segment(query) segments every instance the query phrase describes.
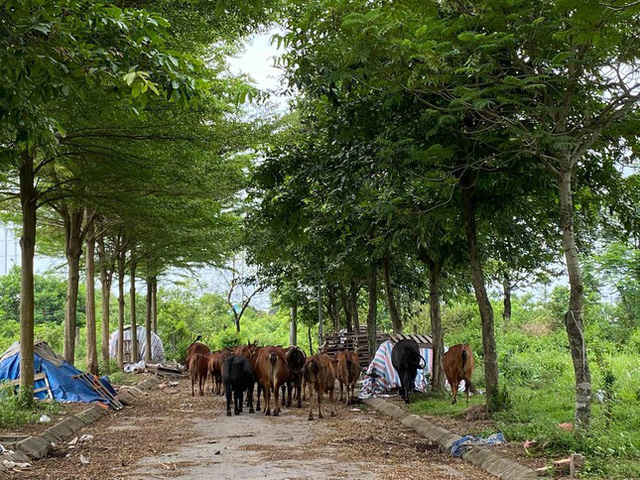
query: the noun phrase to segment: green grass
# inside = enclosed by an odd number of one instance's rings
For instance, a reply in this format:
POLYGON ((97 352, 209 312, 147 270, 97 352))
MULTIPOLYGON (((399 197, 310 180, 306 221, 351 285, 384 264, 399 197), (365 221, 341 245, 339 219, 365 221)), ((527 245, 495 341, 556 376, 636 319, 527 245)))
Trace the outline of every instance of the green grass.
MULTIPOLYGON (((535 454, 552 459, 561 458, 575 452, 584 454, 587 461, 582 478, 628 479, 640 477, 640 401, 629 394, 630 386, 621 384, 618 391, 628 394, 617 394, 611 404, 609 419, 605 413, 606 409, 603 403, 594 402, 592 408, 592 426, 587 434, 579 435, 559 429, 558 424, 573 421, 573 388, 571 384, 552 384, 542 389, 534 389, 528 386, 508 386, 512 406, 510 410, 494 414, 493 418, 497 427, 489 432, 471 428, 466 432, 455 432, 461 434, 471 433, 487 436, 500 430, 510 442, 520 443, 526 440, 535 440, 545 448, 535 454)), ((449 397, 416 396, 411 408, 414 413, 458 417, 466 410, 468 404, 463 400, 452 406, 449 397)), ((483 404, 485 396, 477 395, 471 397, 469 405, 483 404)))
POLYGON ((26 424, 37 423, 42 414, 54 415, 60 412, 61 406, 56 402, 35 401, 32 405, 26 405, 19 396, 10 394, 7 390, 0 387, 0 426, 4 428, 11 427, 15 427, 26 424))
POLYGON ((423 394, 412 394, 410 408, 413 413, 420 414, 439 415, 456 417, 460 415, 471 405, 480 405, 484 404, 485 399, 484 395, 471 395, 469 399, 469 404, 467 405, 465 396, 459 394, 458 401, 455 405, 451 405, 451 397, 449 393, 444 396, 431 396, 423 394))

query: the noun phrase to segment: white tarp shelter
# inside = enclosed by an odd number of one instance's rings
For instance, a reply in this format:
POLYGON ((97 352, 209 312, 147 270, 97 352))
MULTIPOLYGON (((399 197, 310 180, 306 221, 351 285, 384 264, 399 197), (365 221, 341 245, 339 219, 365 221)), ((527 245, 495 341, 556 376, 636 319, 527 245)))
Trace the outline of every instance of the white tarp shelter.
MULTIPOLYGON (((374 395, 381 394, 388 394, 400 388, 401 384, 398 374, 392 365, 391 354, 394 344, 389 339, 381 344, 377 351, 373 360, 368 367, 366 373, 360 393, 360 398, 368 398, 374 395)), ((421 392, 427 391, 433 367, 433 353, 431 348, 419 344, 420 352, 426 363, 425 369, 417 371, 414 389, 421 392)), ((411 336, 403 336, 403 338, 411 338, 411 336)))
MULTIPOLYGON (((151 331, 151 362, 158 363, 164 361, 164 349, 162 341, 158 335, 151 331)), ((145 360, 147 350, 146 333, 146 329, 142 326, 137 326, 137 334, 139 355, 140 359, 145 360)), ((131 362, 131 325, 124 326, 124 344, 125 362, 131 362)), ((118 329, 110 335, 109 346, 109 353, 110 357, 115 359, 117 355, 117 345, 119 334, 118 329)))

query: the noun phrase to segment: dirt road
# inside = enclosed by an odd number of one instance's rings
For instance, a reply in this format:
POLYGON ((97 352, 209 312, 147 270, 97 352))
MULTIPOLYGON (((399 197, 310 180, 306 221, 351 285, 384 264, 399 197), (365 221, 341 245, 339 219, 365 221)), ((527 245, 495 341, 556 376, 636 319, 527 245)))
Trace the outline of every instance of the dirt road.
POLYGON ((67 479, 282 479, 490 479, 494 478, 476 467, 438 452, 434 446, 405 427, 362 405, 348 408, 344 405, 335 405, 336 416, 307 421, 308 409, 286 408, 280 417, 266 417, 260 413, 229 417, 225 415, 223 399, 209 394, 203 397, 191 397, 188 381, 181 381, 178 387, 152 390, 135 406, 116 413, 111 413, 80 433, 93 435, 92 439, 75 445, 61 444, 53 448, 53 457, 36 463, 29 471, 9 474, 8 478, 67 479))

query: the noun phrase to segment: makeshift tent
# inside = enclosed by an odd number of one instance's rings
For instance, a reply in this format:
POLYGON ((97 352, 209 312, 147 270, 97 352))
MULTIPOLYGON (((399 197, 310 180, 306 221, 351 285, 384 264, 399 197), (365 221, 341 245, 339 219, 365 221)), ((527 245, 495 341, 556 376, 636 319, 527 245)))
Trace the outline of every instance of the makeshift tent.
MULTIPOLYGON (((158 335, 151 331, 151 361, 155 363, 163 362, 164 358, 164 350, 162 341, 158 335)), ((139 358, 144 360, 147 352, 146 333, 145 327, 141 326, 137 326, 137 331, 139 358)), ((124 326, 124 361, 128 362, 132 361, 131 356, 132 347, 131 346, 131 325, 124 326)), ((115 359, 117 356, 117 346, 119 335, 118 329, 110 335, 109 346, 109 353, 110 357, 115 359)))
MULTIPOLYGON (((96 401, 105 402, 104 398, 82 381, 73 377, 83 373, 75 367, 66 362, 64 358, 56 354, 48 344, 41 340, 36 340, 34 347, 34 374, 44 373, 48 380, 53 398, 61 402, 91 402, 96 401)), ((20 373, 20 343, 16 341, 0 357, 0 382, 6 380, 10 381, 19 379, 20 373)), ((113 394, 115 393, 107 378, 103 377, 100 382, 113 394)), ((45 380, 37 380, 34 385, 36 390, 45 386, 45 380)), ((43 391, 35 394, 36 398, 43 399, 47 396, 47 392, 43 391)))
MULTIPOLYGON (((391 355, 393 345, 392 341, 388 340, 381 344, 377 351, 373 360, 368 366, 361 390, 359 394, 360 398, 368 398, 377 394, 388 394, 393 392, 400 388, 401 384, 400 379, 392 364, 391 355)), ((426 362, 426 367, 422 370, 418 370, 415 383, 415 390, 422 392, 427 390, 433 368, 433 356, 431 348, 419 343, 420 351, 422 356, 426 362)), ((404 335, 407 339, 412 337, 404 335)))

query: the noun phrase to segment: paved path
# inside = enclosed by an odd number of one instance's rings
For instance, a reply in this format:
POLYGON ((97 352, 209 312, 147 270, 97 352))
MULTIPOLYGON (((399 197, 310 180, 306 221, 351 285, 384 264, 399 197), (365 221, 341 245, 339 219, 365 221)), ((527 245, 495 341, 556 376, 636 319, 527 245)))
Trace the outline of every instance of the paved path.
POLYGON ((66 479, 259 479, 434 479, 491 479, 495 478, 472 465, 439 452, 436 447, 401 424, 363 405, 354 408, 341 405, 336 405, 336 416, 311 422, 307 420, 308 409, 286 408, 280 417, 266 417, 260 413, 226 417, 222 398, 213 396, 191 397, 189 384, 183 380, 178 387, 152 390, 134 407, 106 416, 82 432, 94 435, 92 440, 81 445, 60 444, 52 451, 56 457, 37 462, 29 472, 11 474, 11 478, 66 479))

